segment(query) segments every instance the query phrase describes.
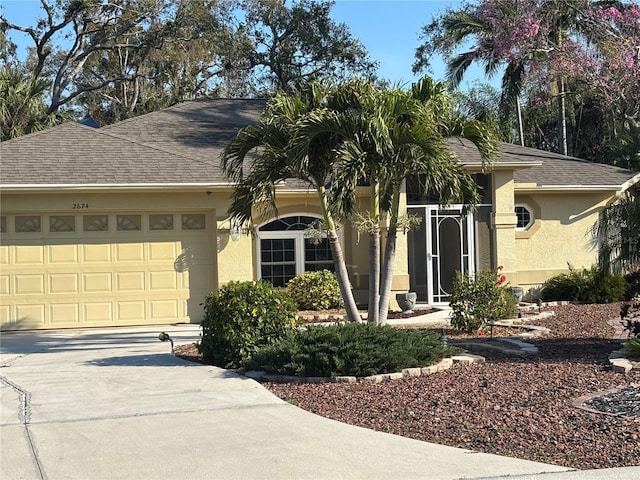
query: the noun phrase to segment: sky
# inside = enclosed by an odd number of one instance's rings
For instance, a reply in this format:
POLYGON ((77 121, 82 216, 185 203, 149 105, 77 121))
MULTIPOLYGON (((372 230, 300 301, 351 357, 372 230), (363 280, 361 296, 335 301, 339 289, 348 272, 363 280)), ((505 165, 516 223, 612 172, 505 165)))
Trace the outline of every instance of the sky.
MULTIPOLYGON (((420 43, 419 36, 423 25, 430 22, 433 17, 439 15, 448 7, 458 8, 462 1, 407 0, 336 0, 331 12, 333 19, 348 26, 352 35, 360 40, 367 49, 372 59, 379 62, 379 77, 389 80, 393 83, 409 84, 419 78, 412 73, 415 51, 420 43)), ((9 20, 19 25, 32 25, 39 11, 40 0, 0 0, 2 11, 9 20)), ((476 79, 483 80, 481 70, 471 67, 460 87, 467 90, 476 79)), ((444 79, 445 71, 442 61, 434 62, 432 76, 438 80, 444 79)))

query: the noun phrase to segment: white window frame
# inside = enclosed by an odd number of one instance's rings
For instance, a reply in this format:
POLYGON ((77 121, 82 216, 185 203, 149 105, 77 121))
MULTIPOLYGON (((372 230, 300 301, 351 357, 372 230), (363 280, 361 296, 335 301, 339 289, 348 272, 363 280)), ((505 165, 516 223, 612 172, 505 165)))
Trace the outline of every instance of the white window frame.
POLYGON ((523 226, 519 226, 517 222, 516 227, 516 231, 525 231, 529 229, 533 225, 535 220, 533 210, 530 206, 524 203, 518 203, 514 205, 514 213, 518 218, 517 209, 522 208, 528 212, 529 216, 529 220, 527 224, 523 226))
MULTIPOLYGON (((265 231, 260 231, 260 228, 280 218, 285 218, 289 217, 302 216, 312 217, 320 221, 324 220, 320 216, 306 212, 292 213, 280 215, 282 217, 272 218, 260 224, 257 229, 256 246, 256 270, 258 279, 262 279, 262 270, 261 239, 274 239, 295 238, 295 254, 296 276, 305 273, 304 244, 305 240, 304 235, 304 230, 265 231)), ((338 226, 338 239, 344 248, 341 229, 338 226)))

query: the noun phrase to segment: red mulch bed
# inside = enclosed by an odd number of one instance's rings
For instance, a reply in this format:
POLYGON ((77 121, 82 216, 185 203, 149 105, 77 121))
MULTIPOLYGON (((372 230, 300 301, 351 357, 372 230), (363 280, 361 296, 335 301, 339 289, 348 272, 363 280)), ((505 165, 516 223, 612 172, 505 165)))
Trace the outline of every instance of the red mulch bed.
POLYGON ((264 384, 276 395, 314 413, 351 424, 421 440, 581 469, 618 467, 640 465, 640 417, 625 418, 589 412, 572 406, 574 399, 584 395, 640 382, 640 372, 635 371, 626 375, 613 373, 607 365, 607 355, 620 346, 611 340, 613 331, 607 320, 618 317, 619 304, 605 305, 568 305, 552 307, 557 316, 538 322, 552 330, 551 335, 529 340, 540 349, 537 357, 515 358, 488 351, 486 364, 457 365, 450 370, 433 375, 378 384, 367 383, 349 384, 264 384))

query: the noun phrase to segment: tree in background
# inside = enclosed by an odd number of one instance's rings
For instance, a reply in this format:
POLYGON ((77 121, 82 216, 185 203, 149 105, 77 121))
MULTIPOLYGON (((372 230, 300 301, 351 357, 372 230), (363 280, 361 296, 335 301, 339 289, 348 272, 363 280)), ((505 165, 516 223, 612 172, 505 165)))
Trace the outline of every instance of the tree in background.
MULTIPOLYGON (((508 68, 516 66, 522 69, 522 86, 529 94, 528 104, 532 107, 538 106, 533 96, 556 103, 558 132, 556 136, 546 135, 548 141, 552 138, 554 149, 568 154, 567 114, 569 102, 574 116, 587 112, 592 115, 594 107, 601 111, 614 138, 621 120, 627 116, 637 118, 640 101, 640 9, 635 2, 575 0, 564 2, 541 0, 526 2, 514 0, 485 0, 475 3, 464 3, 460 10, 448 9, 443 17, 426 26, 423 31, 423 44, 417 51, 416 68, 427 66, 432 54, 441 52, 449 63, 478 61, 492 66, 499 63, 508 68), (465 58, 455 57, 455 51, 462 38, 472 41, 472 48, 465 58), (457 28, 451 19, 463 14, 478 21, 465 29, 457 28), (583 99, 584 105, 576 104, 583 99)), ((573 135, 582 135, 581 131, 574 128, 573 135)), ((574 139, 573 146, 583 143, 574 139)))
POLYGON ((137 55, 138 60, 142 59, 153 49, 161 48, 165 38, 173 27, 173 22, 169 17, 170 3, 151 0, 117 0, 107 3, 91 0, 74 0, 57 3, 41 0, 43 12, 35 27, 17 26, 0 13, 0 26, 4 31, 17 30, 27 35, 33 43, 27 63, 34 81, 50 81, 50 89, 46 97, 48 114, 55 113, 64 106, 69 107, 73 101, 85 93, 101 89, 116 81, 133 80, 138 76, 137 70, 100 72, 91 68, 106 58, 104 53, 125 50, 127 55, 137 55))
POLYGON ((44 80, 35 80, 26 73, 6 63, 0 70, 0 142, 13 138, 38 131, 57 124, 63 117, 59 114, 49 114, 42 98, 48 86, 44 80))
POLYGON ((249 58, 256 84, 260 89, 272 92, 279 89, 290 90, 303 81, 329 79, 340 82, 356 75, 360 77, 373 77, 377 65, 368 59, 368 55, 363 45, 351 35, 347 26, 332 20, 329 14, 334 1, 300 0, 289 2, 282 0, 243 0, 240 5, 244 11, 244 30, 251 42, 253 48, 249 58))
POLYGON ((347 27, 331 20, 329 14, 333 2, 327 0, 269 1, 245 0, 240 3, 230 0, 114 0, 107 2, 96 0, 41 0, 41 15, 34 27, 17 25, 0 13, 0 31, 25 34, 32 44, 29 57, 22 62, 22 68, 29 71, 35 83, 43 80, 49 87, 42 93, 48 115, 65 110, 80 116, 90 114, 103 123, 109 123, 171 105, 179 101, 205 96, 241 97, 263 95, 278 89, 290 89, 303 80, 356 75, 372 75, 376 65, 369 60, 363 46, 351 36, 347 27))

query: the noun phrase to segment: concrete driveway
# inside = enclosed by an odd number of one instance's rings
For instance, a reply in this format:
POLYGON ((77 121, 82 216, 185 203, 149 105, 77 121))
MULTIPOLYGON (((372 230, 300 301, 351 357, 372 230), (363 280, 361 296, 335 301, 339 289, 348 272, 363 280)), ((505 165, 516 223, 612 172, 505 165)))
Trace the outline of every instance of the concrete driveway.
POLYGON ((200 328, 194 325, 169 326, 3 333, 0 342, 0 476, 3 480, 26 479, 327 479, 350 478, 373 479, 474 479, 564 471, 560 467, 436 445, 350 426, 313 415, 281 401, 254 381, 218 368, 186 362, 171 355, 169 344, 158 342, 158 332, 167 331, 179 345, 197 340, 200 328))

